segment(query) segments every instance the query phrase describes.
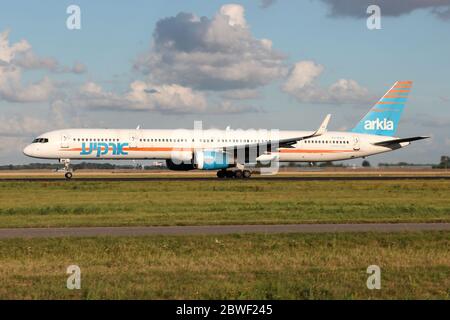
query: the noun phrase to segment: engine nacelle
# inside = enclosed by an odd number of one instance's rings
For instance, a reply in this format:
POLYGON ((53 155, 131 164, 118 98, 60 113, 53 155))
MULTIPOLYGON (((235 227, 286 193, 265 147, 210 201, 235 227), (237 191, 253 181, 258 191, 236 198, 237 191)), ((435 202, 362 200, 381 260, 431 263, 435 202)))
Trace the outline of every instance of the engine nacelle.
POLYGON ((167 159, 166 162, 168 169, 176 171, 185 171, 194 170, 195 168, 193 164, 191 163, 185 163, 175 162, 172 160, 171 159, 167 159))
POLYGON ((225 169, 231 166, 229 156, 227 153, 220 151, 211 151, 205 150, 203 151, 199 151, 195 153, 194 159, 196 168, 202 170, 214 170, 225 169))

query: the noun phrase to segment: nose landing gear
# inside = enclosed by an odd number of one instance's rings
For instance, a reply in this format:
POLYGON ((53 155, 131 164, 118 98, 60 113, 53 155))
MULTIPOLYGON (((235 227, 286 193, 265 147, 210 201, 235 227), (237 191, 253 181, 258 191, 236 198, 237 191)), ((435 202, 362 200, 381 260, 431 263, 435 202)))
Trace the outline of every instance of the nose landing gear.
POLYGON ((226 170, 222 169, 224 170, 219 170, 217 173, 217 177, 221 179, 226 178, 234 178, 239 179, 243 178, 246 179, 250 178, 252 173, 251 172, 250 170, 239 170, 241 169, 233 170, 226 170))
POLYGON ((65 174, 65 178, 68 180, 70 180, 71 179, 73 175, 72 172, 66 172, 65 174))
POLYGON ((67 180, 70 180, 72 178, 73 174, 73 170, 70 166, 70 159, 60 159, 60 163, 63 163, 64 165, 64 166, 63 170, 65 174, 64 175, 67 180))

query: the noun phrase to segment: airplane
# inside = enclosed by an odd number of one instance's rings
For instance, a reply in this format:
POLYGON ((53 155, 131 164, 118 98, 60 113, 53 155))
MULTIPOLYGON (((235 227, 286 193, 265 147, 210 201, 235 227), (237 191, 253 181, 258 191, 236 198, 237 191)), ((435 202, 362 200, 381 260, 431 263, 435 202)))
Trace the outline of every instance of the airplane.
POLYGON ((366 157, 403 148, 414 141, 429 138, 425 136, 401 138, 395 136, 400 118, 412 85, 412 81, 397 81, 369 111, 355 127, 349 131, 343 132, 326 130, 331 116, 327 115, 316 131, 241 130, 232 130, 228 127, 224 130, 211 129, 205 130, 186 130, 182 129, 170 130, 124 129, 67 129, 48 132, 37 137, 22 151, 26 156, 45 159, 58 159, 64 166, 63 171, 67 180, 74 174, 69 161, 90 159, 105 160, 141 160, 146 159, 165 160, 169 169, 182 171, 195 170, 217 170, 218 178, 250 178, 252 172, 248 168, 251 164, 281 162, 320 162, 346 160, 366 157))

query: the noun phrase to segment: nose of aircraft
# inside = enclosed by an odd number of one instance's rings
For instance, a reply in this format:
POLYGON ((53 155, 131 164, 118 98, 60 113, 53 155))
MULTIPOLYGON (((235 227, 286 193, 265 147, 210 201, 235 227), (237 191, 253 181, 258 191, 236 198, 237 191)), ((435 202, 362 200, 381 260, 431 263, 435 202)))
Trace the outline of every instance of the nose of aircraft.
POLYGON ((32 157, 34 154, 34 147, 33 145, 29 145, 27 146, 23 149, 23 153, 27 156, 28 156, 32 157))

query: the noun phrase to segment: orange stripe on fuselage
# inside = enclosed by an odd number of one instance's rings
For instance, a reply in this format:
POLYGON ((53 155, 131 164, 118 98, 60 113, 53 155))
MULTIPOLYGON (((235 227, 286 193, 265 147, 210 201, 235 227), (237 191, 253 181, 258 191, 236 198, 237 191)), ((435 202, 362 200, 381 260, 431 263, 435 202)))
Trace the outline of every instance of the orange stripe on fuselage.
MULTIPOLYGON (((193 148, 183 148, 161 147, 138 147, 134 148, 125 148, 122 150, 127 152, 134 151, 143 152, 141 151, 156 152, 180 151, 193 151, 193 148)), ((278 152, 283 153, 333 153, 348 152, 352 152, 355 150, 341 150, 319 149, 285 149, 281 148, 278 152)), ((59 149, 62 151, 82 151, 82 148, 72 148, 70 149, 59 149)))
MULTIPOLYGON (((82 151, 82 148, 71 148, 69 149, 60 149, 60 151, 82 151)), ((88 148, 87 151, 89 150, 88 148)))
POLYGON ((333 153, 348 152, 352 152, 355 150, 338 150, 320 149, 281 149, 277 152, 282 153, 333 153))
MULTIPOLYGON (((131 147, 130 147, 123 148, 123 151, 151 151, 155 152, 174 151, 191 151, 194 149, 192 148, 186 148, 166 147, 137 147, 135 148, 131 147)), ((69 149, 60 149, 60 151, 82 151, 82 148, 71 148, 69 149)), ((110 147, 107 151, 111 151, 114 149, 110 147)), ((86 151, 89 152, 89 148, 87 148, 86 151)), ((106 149, 102 146, 102 150, 106 149)), ((94 151, 97 150, 96 148, 94 151)))
POLYGON ((122 149, 125 151, 150 151, 157 152, 176 151, 193 151, 193 148, 172 147, 137 147, 135 148, 129 147, 125 148, 122 149))

